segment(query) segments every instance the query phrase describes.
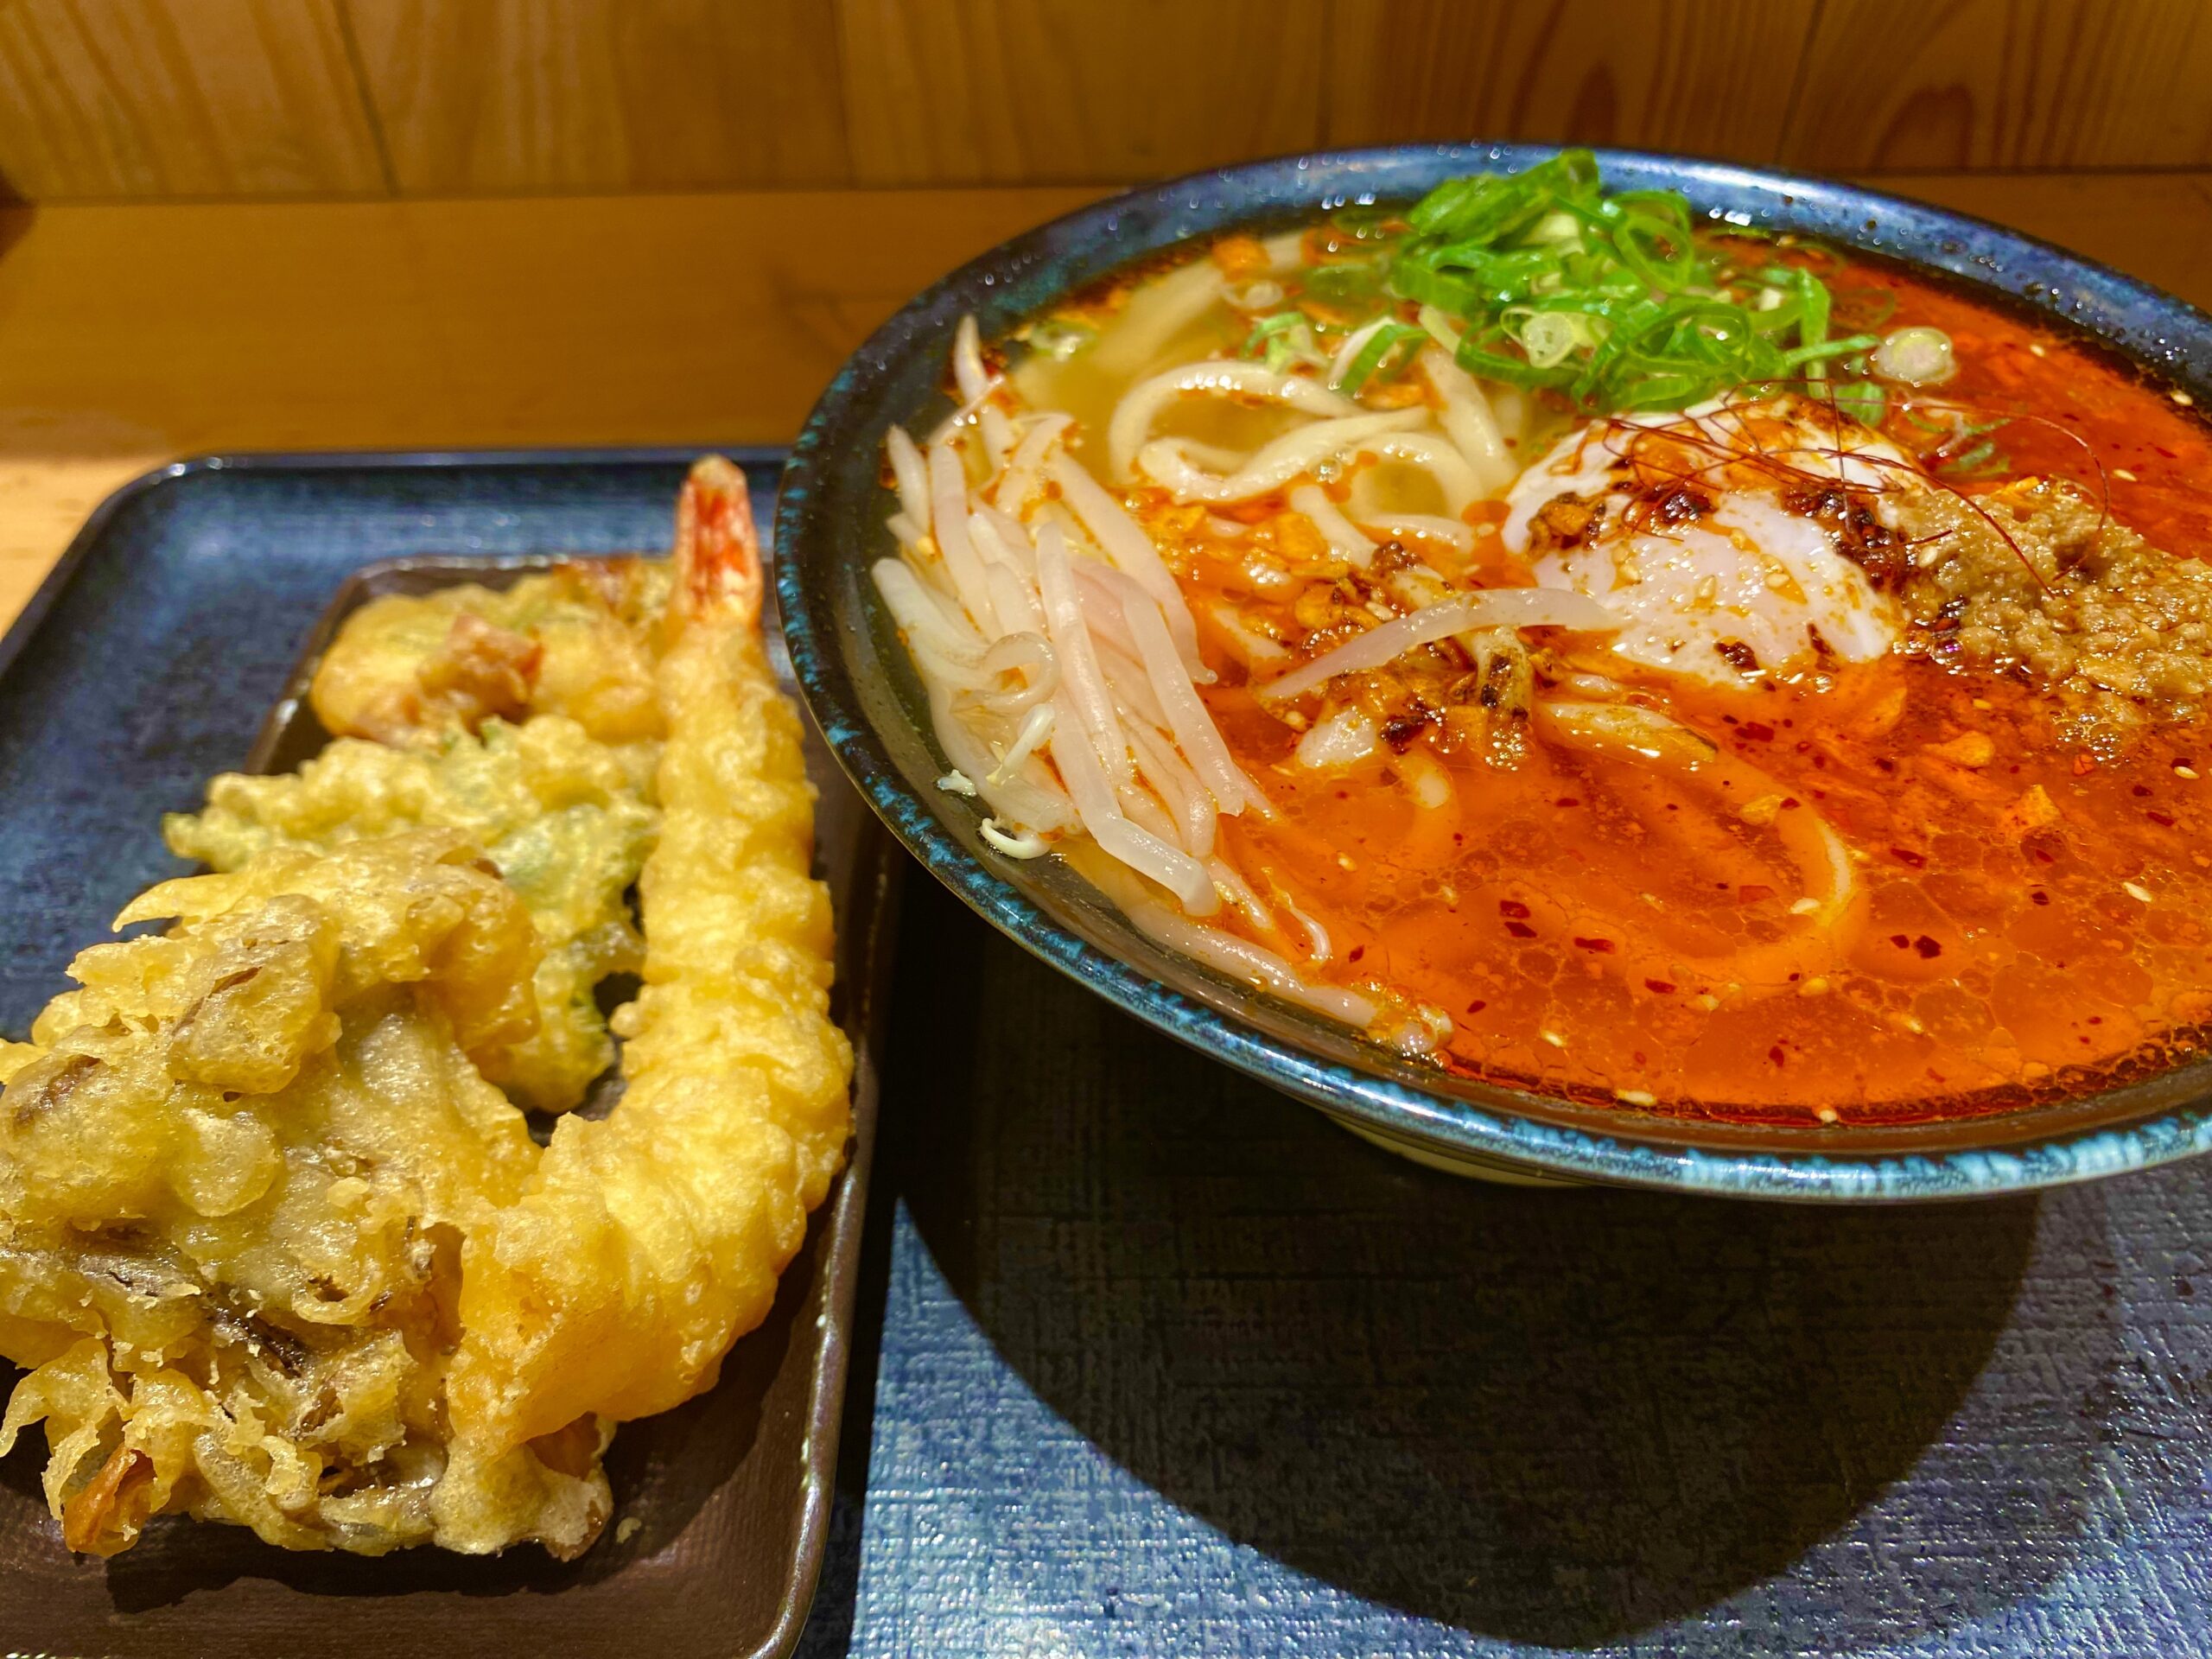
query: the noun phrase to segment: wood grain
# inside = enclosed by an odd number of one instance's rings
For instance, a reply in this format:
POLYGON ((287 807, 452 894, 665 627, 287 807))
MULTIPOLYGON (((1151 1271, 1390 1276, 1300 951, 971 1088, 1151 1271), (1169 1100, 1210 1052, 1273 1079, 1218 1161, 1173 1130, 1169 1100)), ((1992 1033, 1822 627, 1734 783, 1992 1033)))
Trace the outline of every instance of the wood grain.
POLYGON ((1477 137, 1615 143, 1767 160, 1827 171, 2181 167, 2212 164, 2212 9, 2195 0, 0 0, 0 194, 30 199, 410 195, 1107 181, 1154 176, 1317 145, 1477 137))
POLYGON ((349 61, 336 0, 0 0, 0 187, 24 199, 376 194, 385 188, 372 133, 349 61))
POLYGON ((1819 20, 1785 159, 1812 169, 2079 168, 2201 164, 2212 160, 2212 9, 2192 0, 1830 0, 1819 20))
POLYGON ((420 194, 575 190, 626 190, 833 184, 849 177, 833 12, 815 0, 732 4, 724 0, 344 0, 359 46, 363 72, 401 193, 420 194))
POLYGON ((1626 7, 1605 0, 1521 0, 1520 3, 1469 4, 1460 0, 1336 0, 1327 92, 1326 140, 1332 146, 1469 137, 1615 144, 1770 160, 1780 149, 1793 80, 1812 25, 1815 0, 1648 0, 1626 7))
POLYGON ((530 200, 79 207, 0 212, 0 624, 13 615, 93 505, 130 476, 180 454, 250 448, 498 447, 606 443, 735 443, 788 440, 834 370, 884 316, 946 269, 1096 194, 1091 189, 984 192, 789 193, 530 200))
POLYGON ((1866 181, 1884 190, 1933 202, 2030 232, 2117 267, 2205 308, 2212 309, 2212 175, 2066 175, 1917 174, 1884 175, 1866 181))
POLYGON ((849 128, 855 177, 870 185, 1105 181, 1171 175, 1236 159, 1313 147, 1318 139, 1329 10, 1326 0, 1131 0, 1111 5, 1083 0, 837 0, 849 128))

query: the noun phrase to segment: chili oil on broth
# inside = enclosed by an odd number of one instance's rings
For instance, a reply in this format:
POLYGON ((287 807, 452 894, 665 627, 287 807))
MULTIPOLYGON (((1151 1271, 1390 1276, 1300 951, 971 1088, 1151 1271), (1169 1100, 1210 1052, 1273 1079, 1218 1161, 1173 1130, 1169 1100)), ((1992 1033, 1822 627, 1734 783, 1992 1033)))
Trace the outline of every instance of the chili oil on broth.
POLYGON ((2002 442, 2011 474, 2071 477, 2106 499, 2113 517, 2168 551, 2197 557, 2212 541, 2212 497, 2203 482, 2212 476, 2212 431, 2192 400, 2152 378, 2103 343, 1999 296, 1973 293, 1891 261, 1857 255, 1834 260, 1838 306, 1896 303, 1885 327, 1925 326, 1941 328, 1954 340, 1958 373, 1939 389, 1942 397, 1995 416, 2020 416, 2004 429, 2002 442))
POLYGON ((1669 698, 1670 712, 1756 766, 1786 791, 1780 810, 1817 810, 1854 851, 1862 895, 1834 965, 1781 990, 1732 992, 1726 957, 1783 940, 1793 923, 1796 874, 1772 837, 1650 771, 1534 746, 1522 767, 1502 776, 1459 754, 1440 757, 1457 787, 1452 811, 1425 813, 1414 805, 1396 756, 1321 775, 1285 763, 1289 746, 1251 720, 1224 719, 1233 747, 1282 809, 1279 822, 1229 830, 1232 857, 1256 887, 1286 888, 1332 933, 1344 964, 1453 1012, 1455 1029, 1441 1058, 1465 1075, 1607 1097, 1642 1090, 1659 1103, 1738 1120, 1798 1121, 1825 1105, 1847 1121, 1896 1122, 1998 1109, 2106 1077, 2115 1066, 2147 1071, 2191 1053, 2207 1010, 2201 920, 2212 898, 2196 847, 2209 826, 2185 752, 2159 742, 2084 776, 2046 745, 2047 721, 2021 687, 1961 678, 1923 661, 1901 659, 1844 675, 1825 692, 1790 685, 1669 698), (2017 803, 2037 785, 2056 803, 2060 825, 2024 823, 2017 803), (1969 768, 1949 758, 1973 734, 2013 758, 1969 768))
MULTIPOLYGON (((1268 569, 1271 608, 1309 628, 1325 627, 1339 576, 1285 490, 1211 509, 1115 480, 1102 442, 1113 408, 1133 385, 1166 367, 1236 353, 1247 321, 1229 305, 1147 308, 1198 262, 1101 288, 1066 311, 1098 330, 1098 347, 1063 359, 1033 350, 1013 375, 1029 404, 1077 416, 1068 448, 1145 525, 1190 603, 1213 683, 1200 691, 1230 751, 1277 810, 1221 819, 1220 849, 1249 887, 1331 942, 1312 977, 1448 1014, 1436 1059, 1462 1075, 1639 1108, 1740 1121, 1901 1122, 2008 1109, 2166 1067, 2196 1052, 2212 1005, 2202 918, 2212 912, 2195 721, 2157 726, 2099 755, 2061 741, 2048 698, 2017 677, 1944 665, 1920 650, 1719 686, 1629 668, 1567 635, 1540 653, 1539 696, 1573 696, 1575 675, 1598 670, 1776 786, 1771 816, 1747 815, 1666 771, 1531 739, 1505 768, 1490 764, 1481 739, 1456 741, 1435 664, 1374 671, 1335 701, 1367 704, 1389 740, 1357 764, 1318 771, 1296 760, 1311 721, 1256 697, 1250 655, 1216 619, 1251 610, 1255 556, 1268 569), (1816 813, 1848 849, 1857 890, 1828 951, 1763 985, 1731 976, 1731 962, 1785 954, 1811 900, 1777 818, 1816 813), (1109 351, 1133 317, 1145 338, 1109 351)), ((1840 308, 1885 309, 1890 327, 1941 327, 1955 342, 1958 365, 1942 402, 2019 418, 2005 429, 2005 465, 1955 486, 1974 496, 2027 474, 2073 478, 2172 551, 2195 553, 2212 518, 2192 481, 2212 459, 2212 436, 2184 404, 2059 328, 1877 259, 1806 251, 1784 257, 1822 264, 1840 308)), ((1402 543, 1454 587, 1526 585, 1532 574, 1496 534, 1503 506, 1487 499, 1465 509, 1471 548, 1408 536, 1402 543)), ((1279 410, 1192 398, 1160 419, 1152 433, 1248 452, 1287 427, 1279 410)), ((1363 452, 1324 483, 1338 506, 1442 517, 1433 486, 1363 452)), ((1525 464, 1573 422, 1535 401, 1510 441, 1525 464)), ((1931 444, 1904 403, 1889 407, 1879 431, 1916 454, 1931 444)), ((1213 925, 1256 941, 1263 936, 1230 906, 1213 925)))

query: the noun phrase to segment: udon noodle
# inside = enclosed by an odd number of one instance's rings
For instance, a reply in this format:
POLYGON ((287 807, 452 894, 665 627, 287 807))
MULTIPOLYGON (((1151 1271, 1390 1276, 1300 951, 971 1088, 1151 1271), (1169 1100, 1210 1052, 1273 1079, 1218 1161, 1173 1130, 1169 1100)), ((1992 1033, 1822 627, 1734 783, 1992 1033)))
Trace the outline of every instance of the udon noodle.
POLYGON ((1695 226, 1679 197, 1606 192, 1573 155, 1517 179, 1454 181, 1412 210, 1359 209, 1266 239, 1236 236, 1088 291, 990 349, 967 321, 951 353, 952 413, 928 434, 886 435, 898 554, 874 565, 875 587, 922 679, 950 792, 974 799, 984 842, 1012 861, 1064 855, 1153 936, 1217 969, 1452 1069, 1649 1109, 1773 1118, 1892 1119, 2007 1104, 2192 1052, 2212 998, 2201 939, 2209 862, 2169 830, 2196 810, 2188 755, 2212 663, 2212 584, 2186 552, 2205 526, 2184 475, 2208 451, 2188 408, 2075 342, 1880 264, 1695 226))

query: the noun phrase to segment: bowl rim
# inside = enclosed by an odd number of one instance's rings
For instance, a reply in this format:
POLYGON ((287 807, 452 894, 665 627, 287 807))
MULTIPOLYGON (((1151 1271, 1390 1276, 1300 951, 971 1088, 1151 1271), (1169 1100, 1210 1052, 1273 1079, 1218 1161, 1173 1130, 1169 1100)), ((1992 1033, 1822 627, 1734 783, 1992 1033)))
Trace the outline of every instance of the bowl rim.
MULTIPOLYGON (((868 385, 921 346, 936 351, 947 302, 989 290, 1066 248, 1108 242, 1132 212, 1164 211, 1172 225, 1179 200, 1206 222, 1113 249, 1106 269, 1189 239, 1295 213, 1256 188, 1295 181, 1307 194, 1305 213, 1341 204, 1364 168, 1434 166, 1437 177, 1486 165, 1521 168, 1568 146, 1471 142, 1302 152, 1207 169, 1105 196, 999 244, 926 287, 876 328, 824 388, 792 448, 779 484, 774 522, 774 569, 786 642, 807 704, 842 767, 893 834, 952 893, 1020 946, 1151 1027, 1324 1110, 1478 1165, 1503 1165, 1584 1182, 1799 1201, 1895 1202, 2021 1192, 2147 1168, 2212 1149, 2212 1059, 2195 1061, 2137 1083, 2080 1097, 2107 1107, 2091 1125, 1932 1151, 1850 1152, 1848 1127, 1815 1146, 1697 1145, 1695 1122, 1622 1111, 1618 1131, 1595 1132, 1458 1093, 1434 1092, 1325 1058, 1151 978, 1064 926, 960 843, 906 779, 849 689, 836 652, 836 618, 816 613, 800 576, 804 563, 838 545, 821 504, 823 479, 852 461, 857 435, 872 465, 877 434, 855 431, 868 385), (1240 208, 1202 206, 1223 195, 1249 197, 1240 208)), ((1597 148, 1599 167, 1662 170, 1700 207, 1716 198, 1762 198, 1748 223, 1802 219, 1806 204, 1864 223, 1864 236, 1825 227, 1819 237, 1931 270, 2046 315, 2188 389, 2212 397, 2212 316, 2148 283, 2026 233, 1962 213, 1820 176, 1660 152, 1597 148), (2015 288, 1999 282, 1999 251, 2035 273, 2015 288), (1876 231, 1902 226, 1910 246, 1886 247, 1876 231)), ((1498 1101, 1545 1105, 1542 1093, 1493 1084, 1482 1091, 1498 1101)), ((2039 1114, 1990 1114, 1991 1125, 2035 1119, 2039 1114)))

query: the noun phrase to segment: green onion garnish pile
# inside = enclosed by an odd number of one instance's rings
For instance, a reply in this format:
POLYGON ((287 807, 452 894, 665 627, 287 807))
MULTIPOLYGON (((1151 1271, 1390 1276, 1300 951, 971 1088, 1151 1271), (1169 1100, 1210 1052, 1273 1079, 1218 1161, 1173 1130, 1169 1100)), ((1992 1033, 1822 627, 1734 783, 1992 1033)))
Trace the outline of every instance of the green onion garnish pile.
POLYGON ((1604 192, 1593 156, 1572 149, 1511 176, 1478 175, 1445 181, 1409 212, 1413 234, 1395 249, 1387 278, 1393 291, 1420 303, 1433 333, 1457 332, 1455 356, 1471 374, 1520 386, 1554 388, 1582 409, 1607 411, 1683 408, 1731 388, 1823 378, 1834 360, 1855 357, 1877 343, 1873 335, 1830 336, 1828 289, 1808 271, 1781 265, 1727 275, 1694 238, 1689 202, 1675 191, 1604 192))
POLYGON ((1839 406, 1873 425, 1883 418, 1883 390, 1866 377, 1873 334, 1832 335, 1830 291, 1812 272, 1777 263, 1729 266, 1698 242, 1688 200, 1672 190, 1605 191, 1592 153, 1572 149, 1513 175, 1471 175, 1445 181, 1401 219, 1381 208, 1349 208, 1333 218, 1333 254, 1299 274, 1299 300, 1327 307, 1331 331, 1364 334, 1354 356, 1333 360, 1301 308, 1258 317, 1243 351, 1280 370, 1295 360, 1331 367, 1331 384, 1348 394, 1405 370, 1419 346, 1434 339, 1474 376, 1528 389, 1548 389, 1586 413, 1682 409, 1728 390, 1757 390, 1829 379, 1839 406), (1419 326, 1405 321, 1406 301, 1418 308, 1419 326), (1357 328, 1332 319, 1367 317, 1357 328))

